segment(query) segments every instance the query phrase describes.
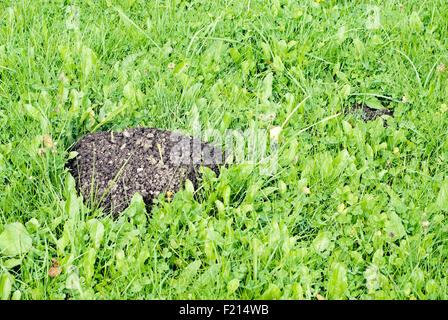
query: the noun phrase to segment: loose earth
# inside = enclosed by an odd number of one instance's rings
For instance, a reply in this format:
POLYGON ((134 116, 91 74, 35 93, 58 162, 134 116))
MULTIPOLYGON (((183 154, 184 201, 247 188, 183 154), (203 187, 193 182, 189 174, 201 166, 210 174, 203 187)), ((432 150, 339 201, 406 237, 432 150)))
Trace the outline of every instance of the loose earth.
POLYGON ((148 208, 153 205, 153 200, 163 193, 171 195, 181 188, 187 178, 197 187, 199 175, 198 170, 201 166, 208 167, 219 175, 219 165, 223 163, 223 154, 222 149, 184 135, 160 129, 140 127, 126 130, 122 132, 99 132, 87 135, 80 139, 70 150, 78 152, 77 156, 69 161, 67 165, 76 182, 77 187, 87 203, 94 207, 98 206, 116 216, 127 207, 133 195, 137 192, 141 194, 148 208))
POLYGON ((387 109, 375 109, 371 108, 364 104, 362 104, 354 103, 350 109, 346 110, 346 114, 350 113, 359 116, 365 122, 374 120, 384 115, 391 116, 389 117, 394 117, 394 114, 391 110, 387 109))

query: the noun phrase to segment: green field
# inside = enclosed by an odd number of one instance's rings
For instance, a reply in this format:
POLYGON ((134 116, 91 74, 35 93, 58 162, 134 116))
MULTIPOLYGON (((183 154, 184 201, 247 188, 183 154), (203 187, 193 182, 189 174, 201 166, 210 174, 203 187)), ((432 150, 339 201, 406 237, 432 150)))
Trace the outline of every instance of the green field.
POLYGON ((446 0, 370 0, 270 0, 206 1, 82 0, 1 0, 0 5, 0 299, 448 299, 448 162, 448 4, 446 0), (189 184, 169 201, 162 194, 148 216, 141 197, 135 196, 130 207, 115 220, 87 206, 74 187, 74 180, 65 168, 73 143, 89 132, 145 126, 193 134, 195 120, 204 130, 258 130, 278 137, 277 169, 266 175, 266 163, 242 162, 223 168, 220 177, 208 170, 196 190, 189 184), (348 111, 355 103, 377 109, 388 108, 395 117, 385 116, 366 122, 348 111))

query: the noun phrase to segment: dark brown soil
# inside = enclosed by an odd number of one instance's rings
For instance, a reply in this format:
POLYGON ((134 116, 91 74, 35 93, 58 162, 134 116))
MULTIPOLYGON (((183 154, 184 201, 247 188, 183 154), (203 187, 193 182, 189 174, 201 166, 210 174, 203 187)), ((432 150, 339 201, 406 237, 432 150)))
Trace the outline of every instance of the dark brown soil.
POLYGON ((76 182, 78 189, 88 204, 101 207, 107 212, 111 212, 116 216, 127 207, 133 195, 138 191, 142 196, 148 209, 153 205, 153 200, 161 193, 173 193, 179 190, 187 177, 197 187, 199 174, 198 170, 200 166, 208 167, 218 174, 223 155, 221 148, 210 145, 187 136, 164 130, 140 127, 126 130, 120 133, 114 132, 99 132, 86 135, 73 146, 70 150, 78 152, 77 156, 69 161, 67 165, 76 182))
POLYGON ((353 114, 358 116, 365 122, 374 120, 384 115, 387 115, 392 117, 394 116, 393 112, 387 109, 374 109, 367 106, 363 104, 354 103, 351 108, 345 111, 345 114, 353 114))

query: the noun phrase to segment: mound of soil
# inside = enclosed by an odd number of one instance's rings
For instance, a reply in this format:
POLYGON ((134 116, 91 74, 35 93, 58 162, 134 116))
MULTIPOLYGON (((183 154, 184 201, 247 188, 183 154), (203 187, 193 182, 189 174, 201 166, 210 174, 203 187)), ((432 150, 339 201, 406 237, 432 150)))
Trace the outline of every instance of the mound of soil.
POLYGON ((394 115, 392 111, 388 109, 374 109, 367 106, 363 104, 354 103, 351 108, 345 111, 345 114, 353 114, 358 116, 365 122, 374 120, 382 116, 383 115, 387 115, 393 117, 394 115))
POLYGON ((133 195, 138 191, 142 196, 148 209, 153 205, 153 200, 160 194, 165 192, 169 198, 169 193, 173 193, 179 190, 187 178, 197 187, 199 174, 198 170, 200 166, 208 167, 219 175, 219 165, 223 163, 223 154, 222 149, 187 136, 165 130, 141 127, 126 130, 122 132, 99 132, 82 137, 69 151, 75 151, 79 154, 67 163, 68 167, 76 182, 77 187, 87 203, 93 206, 99 205, 107 212, 111 212, 116 216, 127 207, 133 195))

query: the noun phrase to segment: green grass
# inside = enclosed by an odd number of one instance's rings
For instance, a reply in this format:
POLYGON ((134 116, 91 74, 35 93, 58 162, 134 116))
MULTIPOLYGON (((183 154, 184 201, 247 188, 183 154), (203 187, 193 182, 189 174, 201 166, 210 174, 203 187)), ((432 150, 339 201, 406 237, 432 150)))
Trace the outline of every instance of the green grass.
POLYGON ((330 299, 447 299, 448 212, 448 82, 448 14, 446 0, 418 1, 397 1, 327 0, 323 2, 282 0, 262 1, 148 1, 136 0, 40 1, 2 0, 0 10, 0 297, 7 299, 125 299, 315 299, 318 294, 330 299), (74 189, 73 180, 64 168, 70 146, 83 135, 95 130, 120 130, 127 127, 150 126, 192 134, 194 119, 198 116, 202 129, 269 129, 281 125, 291 115, 280 135, 279 168, 271 177, 260 173, 262 166, 245 163, 225 169, 219 178, 207 171, 198 191, 188 186, 169 202, 162 197, 149 218, 138 195, 130 208, 116 221, 86 207, 74 189), (392 109, 396 118, 365 123, 354 116, 340 114, 307 130, 301 130, 348 108, 355 102, 392 109), (54 257, 62 268, 62 273, 52 279, 48 274, 54 257), (58 146, 51 148, 43 146, 42 139, 47 133, 58 146), (371 6, 377 5, 381 24, 371 28, 375 13, 371 6), (260 115, 276 114, 273 120, 260 119, 260 115), (309 99, 293 113, 297 105, 309 95, 309 99))

